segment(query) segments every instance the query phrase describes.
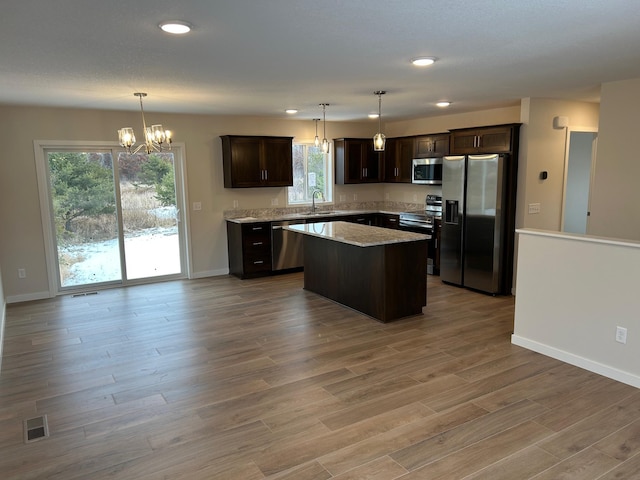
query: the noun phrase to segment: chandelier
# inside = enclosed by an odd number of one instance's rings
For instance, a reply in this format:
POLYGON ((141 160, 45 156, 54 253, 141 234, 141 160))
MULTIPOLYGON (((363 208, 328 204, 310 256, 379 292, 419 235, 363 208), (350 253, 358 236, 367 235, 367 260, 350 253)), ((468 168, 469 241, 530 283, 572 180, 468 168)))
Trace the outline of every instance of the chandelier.
POLYGON ((386 139, 384 135, 381 130, 381 96, 387 92, 385 91, 377 91, 373 93, 378 96, 379 102, 378 117, 379 125, 378 132, 373 138, 374 151, 385 151, 385 145, 386 139))
POLYGON ((142 98, 147 96, 147 93, 137 92, 133 95, 139 97, 143 128, 145 142, 133 150, 132 149, 136 142, 136 138, 133 128, 129 127, 125 127, 118 130, 119 144, 126 149, 127 153, 132 154, 136 154, 144 147, 147 154, 154 152, 159 152, 166 149, 170 150, 172 141, 172 132, 164 129, 162 125, 158 124, 147 127, 144 114, 142 98))

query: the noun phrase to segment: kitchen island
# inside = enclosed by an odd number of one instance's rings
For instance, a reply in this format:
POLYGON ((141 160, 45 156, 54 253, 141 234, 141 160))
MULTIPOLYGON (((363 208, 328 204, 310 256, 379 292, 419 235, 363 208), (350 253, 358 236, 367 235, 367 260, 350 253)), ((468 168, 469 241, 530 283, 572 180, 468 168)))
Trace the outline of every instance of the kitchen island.
POLYGON ((428 235, 337 221, 292 225, 283 228, 304 235, 304 288, 384 322, 422 313, 422 307, 426 305, 426 275, 428 235))

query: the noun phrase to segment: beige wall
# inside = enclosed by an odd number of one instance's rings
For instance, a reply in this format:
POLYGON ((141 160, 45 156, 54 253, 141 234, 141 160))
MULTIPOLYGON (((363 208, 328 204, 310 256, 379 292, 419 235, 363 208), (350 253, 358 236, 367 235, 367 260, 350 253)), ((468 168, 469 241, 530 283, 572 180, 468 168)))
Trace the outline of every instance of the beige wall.
MULTIPOLYGON (((115 135, 115 130, 124 125, 140 126, 139 112, 123 112, 4 106, 0 108, 0 139, 4 146, 0 172, 0 220, 3 226, 0 236, 0 259, 3 265, 4 291, 7 297, 40 295, 48 289, 44 249, 44 240, 40 218, 33 146, 33 140, 110 141, 115 135), (27 279, 17 279, 17 268, 27 268, 27 279)), ((308 140, 314 136, 314 124, 308 121, 282 120, 253 117, 226 117, 148 113, 149 120, 157 118, 176 132, 176 140, 186 144, 186 174, 188 203, 202 202, 202 211, 189 211, 193 276, 224 274, 227 268, 226 240, 222 211, 233 208, 233 201, 237 200, 240 208, 258 208, 270 205, 276 199, 279 206, 285 205, 285 188, 245 189, 224 189, 222 185, 222 162, 219 136, 225 134, 293 135, 298 140, 308 140)), ((441 132, 451 129, 522 121, 518 195, 517 226, 555 230, 560 229, 564 160, 565 130, 553 129, 554 116, 568 116, 571 127, 598 127, 598 104, 544 99, 523 99, 522 106, 388 123, 383 127, 388 137, 441 132), (539 215, 527 215, 525 205, 538 202, 543 205, 539 215), (537 176, 542 169, 549 172, 548 180, 540 181, 537 176)), ((625 223, 596 212, 610 211, 610 196, 604 191, 628 191, 626 195, 635 195, 635 182, 629 182, 629 166, 614 165, 624 158, 633 158, 629 151, 620 151, 621 145, 631 145, 623 138, 625 125, 633 125, 634 105, 628 98, 638 99, 639 80, 608 84, 603 87, 603 109, 607 114, 600 123, 601 136, 598 153, 592 224, 593 234, 611 230, 611 225, 596 221, 605 220, 618 224, 620 238, 640 238, 638 233, 621 231, 625 223), (627 111, 625 115, 615 115, 618 110, 627 111)), ((336 186, 336 201, 385 200, 422 203, 427 193, 440 193, 437 186, 379 184, 336 186)), ((327 137, 355 136, 370 137, 376 128, 370 121, 346 123, 328 122, 327 137)), ((640 168, 637 161, 631 167, 640 168)))
MULTIPOLYGON (((3 266, 4 291, 7 298, 31 299, 46 296, 48 289, 43 231, 41 221, 33 141, 38 140, 92 141, 115 141, 117 128, 130 125, 140 132, 140 112, 125 112, 9 106, 0 106, 0 142, 4 145, 0 167, 0 260, 3 266), (26 268, 27 278, 17 279, 17 268, 26 268)), ((277 199, 280 206, 285 204, 285 188, 239 189, 224 189, 223 184, 220 134, 282 135, 293 136, 298 140, 314 139, 315 129, 313 122, 245 117, 225 117, 147 113, 147 119, 151 122, 158 120, 175 132, 175 140, 186 145, 186 193, 189 206, 195 201, 202 202, 202 211, 190 212, 190 227, 193 276, 204 276, 227 273, 228 269, 225 225, 223 221, 223 210, 233 209, 233 201, 237 199, 239 208, 260 208, 271 205, 272 199, 277 199)), ((331 138, 341 136, 372 136, 376 127, 371 122, 334 124, 327 122, 327 135, 331 138)), ((359 201, 382 199, 382 192, 373 185, 362 188, 344 188, 343 194, 352 198, 357 191, 359 201)))
POLYGON ((598 128, 599 105, 593 103, 564 101, 549 99, 526 99, 522 100, 521 117, 521 138, 518 171, 517 227, 535 228, 556 231, 561 229, 565 160, 566 130, 553 128, 553 119, 557 116, 568 116, 569 128, 598 128), (528 214, 529 203, 541 203, 541 210, 539 214, 528 214), (539 175, 542 171, 548 171, 548 179, 540 180, 539 175))
POLYGON ((599 240, 592 237, 529 229, 522 229, 518 235, 521 254, 518 258, 518 279, 516 297, 513 343, 640 388, 640 319, 637 314, 640 303, 637 293, 636 273, 640 267, 640 242, 599 240), (615 342, 617 326, 628 328, 627 344, 615 342))
MULTIPOLYGON (((48 290, 43 229, 41 224, 33 141, 38 140, 92 141, 115 141, 117 128, 128 125, 140 130, 140 112, 125 112, 10 106, 0 106, 0 142, 4 145, 0 170, 0 261, 3 266, 4 291, 7 298, 20 299, 43 298, 48 290), (26 268, 27 278, 17 279, 17 268, 26 268)), ((202 202, 202 211, 189 211, 193 276, 219 275, 228 272, 226 237, 223 211, 232 209, 234 200, 238 201, 239 209, 264 208, 277 198, 279 206, 285 206, 285 188, 227 189, 223 188, 220 134, 291 135, 299 141, 312 139, 315 134, 314 122, 252 117, 226 117, 147 113, 147 119, 152 122, 157 120, 175 131, 175 140, 186 145, 186 191, 189 206, 195 201, 202 202)), ((519 113, 517 108, 502 109, 385 125, 387 136, 436 132, 470 125, 487 125, 517 121, 519 113)), ((336 186, 335 198, 346 202, 383 200, 416 202, 423 203, 425 194, 439 191, 427 186, 376 184, 336 186)), ((327 122, 327 136, 332 139, 344 136, 372 137, 376 129, 375 123, 365 122, 327 122)))
POLYGON ((592 195, 591 215, 588 227, 588 233, 601 236, 640 240, 640 190, 639 186, 640 170, 640 157, 635 141, 640 125, 640 78, 624 81, 607 83, 602 86, 601 97, 600 122, 594 184, 592 195))

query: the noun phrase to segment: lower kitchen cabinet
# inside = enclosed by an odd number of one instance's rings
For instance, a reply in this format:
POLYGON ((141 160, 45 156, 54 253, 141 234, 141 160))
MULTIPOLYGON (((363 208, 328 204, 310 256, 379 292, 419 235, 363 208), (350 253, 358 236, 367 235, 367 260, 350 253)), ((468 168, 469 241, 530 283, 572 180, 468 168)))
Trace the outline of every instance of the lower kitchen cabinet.
POLYGON ((369 214, 351 215, 341 218, 336 218, 335 220, 361 224, 366 225, 376 225, 376 214, 370 213, 369 214))
POLYGON ((271 224, 268 222, 241 224, 227 221, 227 229, 229 264, 229 269, 230 273, 242 279, 268 275, 270 274, 272 269, 271 246, 271 224))
POLYGON ((399 215, 393 214, 379 213, 376 217, 376 226, 394 229, 398 229, 399 225, 399 215))

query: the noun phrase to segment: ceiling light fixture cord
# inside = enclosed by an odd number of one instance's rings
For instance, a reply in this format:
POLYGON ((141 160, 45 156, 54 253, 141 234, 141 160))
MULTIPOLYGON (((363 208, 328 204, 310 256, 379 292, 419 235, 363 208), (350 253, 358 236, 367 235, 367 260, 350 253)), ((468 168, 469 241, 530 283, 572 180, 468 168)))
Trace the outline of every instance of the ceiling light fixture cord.
POLYGON ((137 92, 133 95, 139 97, 145 142, 132 151, 132 148, 136 141, 134 130, 130 127, 125 127, 119 130, 118 129, 119 143, 130 154, 136 154, 144 147, 147 154, 154 152, 160 152, 166 149, 170 150, 172 141, 172 132, 169 130, 165 130, 161 124, 152 125, 151 127, 147 127, 144 112, 142 98, 148 95, 143 92, 137 92))

